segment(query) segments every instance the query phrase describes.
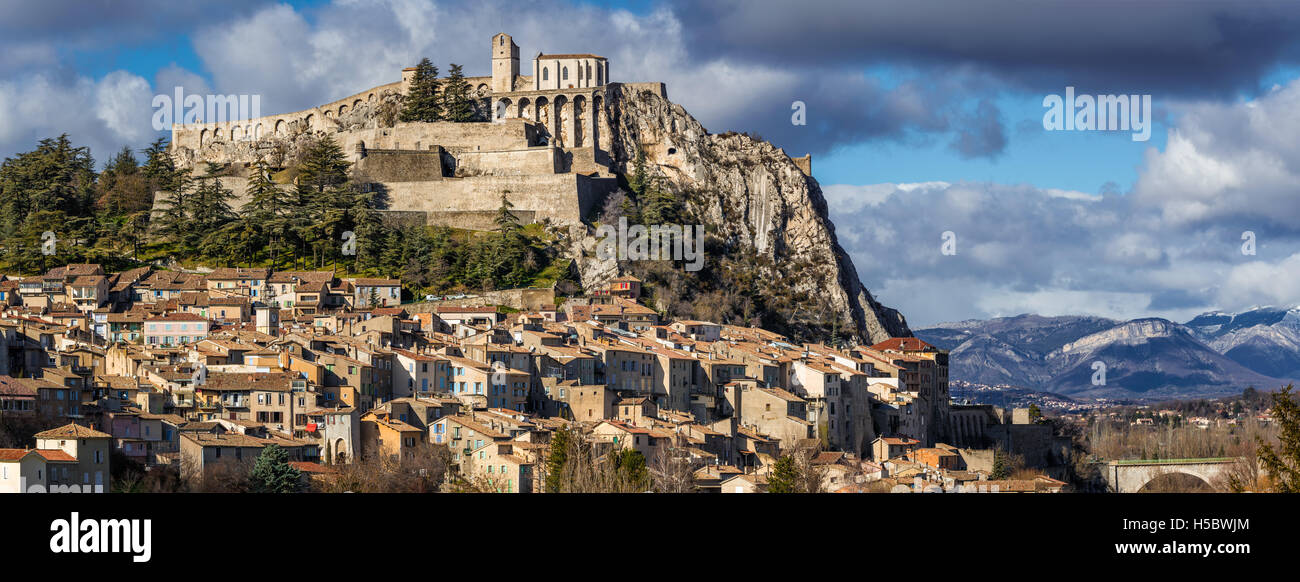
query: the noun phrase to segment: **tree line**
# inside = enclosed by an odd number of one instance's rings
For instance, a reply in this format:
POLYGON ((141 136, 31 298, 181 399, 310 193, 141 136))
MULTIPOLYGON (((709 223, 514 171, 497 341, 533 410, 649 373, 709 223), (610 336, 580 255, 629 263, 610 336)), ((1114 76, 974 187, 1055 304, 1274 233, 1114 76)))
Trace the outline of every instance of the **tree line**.
POLYGON ((236 209, 234 193, 222 184, 236 178, 233 168, 216 164, 181 169, 162 137, 141 151, 143 162, 130 148, 123 148, 97 173, 89 148, 74 146, 66 135, 40 141, 36 149, 5 159, 0 170, 0 269, 32 275, 69 262, 94 262, 116 271, 163 259, 211 265, 340 270, 363 276, 401 277, 416 292, 493 289, 526 286, 557 259, 537 229, 527 229, 513 213, 508 191, 502 193, 494 233, 472 233, 444 227, 387 226, 381 214, 387 203, 382 190, 356 181, 343 150, 331 136, 322 136, 306 147, 297 162, 286 168, 273 168, 263 159, 247 169, 247 201, 236 209))

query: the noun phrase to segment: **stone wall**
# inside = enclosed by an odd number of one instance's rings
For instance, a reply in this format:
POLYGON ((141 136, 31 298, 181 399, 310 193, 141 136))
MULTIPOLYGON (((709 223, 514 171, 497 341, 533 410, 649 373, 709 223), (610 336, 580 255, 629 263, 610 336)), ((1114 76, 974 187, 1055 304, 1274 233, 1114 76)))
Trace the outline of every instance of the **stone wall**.
MULTIPOLYGON (((410 213, 424 215, 426 224, 466 229, 487 231, 496 229, 497 210, 478 210, 476 211, 445 211, 410 213)), ((518 218, 521 224, 536 223, 537 215, 536 211, 515 209, 511 212, 518 218)))
POLYGON ((476 176, 426 181, 398 182, 385 184, 390 209, 428 212, 431 220, 436 213, 474 211, 496 211, 500 206, 501 193, 508 191, 508 198, 517 209, 534 211, 537 221, 546 219, 565 224, 576 224, 609 192, 618 186, 615 178, 595 178, 578 174, 561 174, 521 176, 476 176))
POLYGON ((454 155, 464 152, 478 151, 514 150, 536 145, 536 129, 534 124, 522 119, 511 119, 496 123, 463 123, 447 122, 425 123, 399 123, 390 128, 371 128, 340 132, 334 137, 349 155, 356 155, 358 145, 364 145, 364 149, 409 150, 425 150, 434 145, 441 146, 454 155))
POLYGON ((561 150, 551 147, 542 146, 533 148, 499 151, 466 151, 456 154, 456 162, 455 175, 459 177, 484 175, 511 176, 561 173, 563 168, 561 150))
POLYGON ((445 174, 442 163, 442 150, 436 146, 429 150, 378 150, 368 149, 363 152, 355 167, 359 175, 363 176, 369 181, 388 183, 393 182, 422 181, 441 180, 445 174))
POLYGON ((408 304, 401 306, 409 313, 431 313, 436 312, 438 307, 480 307, 500 305, 524 311, 538 310, 544 305, 555 304, 555 294, 553 288, 518 288, 478 293, 475 297, 453 300, 422 302, 408 304))

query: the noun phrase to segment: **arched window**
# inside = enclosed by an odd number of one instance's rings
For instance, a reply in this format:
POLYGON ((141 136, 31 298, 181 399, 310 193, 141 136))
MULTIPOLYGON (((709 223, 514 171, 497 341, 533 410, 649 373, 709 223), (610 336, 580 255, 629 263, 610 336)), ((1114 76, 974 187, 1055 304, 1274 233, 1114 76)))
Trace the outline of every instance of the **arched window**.
POLYGON ((549 80, 549 69, 547 68, 543 68, 543 72, 542 79, 544 81, 549 80))
POLYGON ((499 38, 499 44, 500 46, 504 46, 504 41, 505 39, 504 35, 499 38))
POLYGON ((586 78, 589 79, 592 77, 592 72, 591 65, 587 63, 586 68, 586 78))
POLYGON ((568 80, 569 76, 567 67, 563 67, 562 70, 562 80, 568 80))

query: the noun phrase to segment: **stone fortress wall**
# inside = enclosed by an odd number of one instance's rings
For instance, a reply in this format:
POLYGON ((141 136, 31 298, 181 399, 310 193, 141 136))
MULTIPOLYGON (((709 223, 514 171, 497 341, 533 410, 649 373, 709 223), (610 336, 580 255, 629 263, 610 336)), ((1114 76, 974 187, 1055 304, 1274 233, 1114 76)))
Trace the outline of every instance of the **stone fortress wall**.
MULTIPOLYGON (((402 81, 382 85, 309 110, 226 123, 202 123, 173 126, 172 147, 192 168, 208 162, 230 165, 221 184, 235 193, 237 206, 245 202, 248 168, 274 148, 314 135, 332 135, 355 165, 357 179, 370 188, 383 192, 389 210, 410 219, 413 213, 424 213, 426 223, 472 228, 491 227, 483 218, 496 210, 505 191, 521 219, 573 224, 582 220, 607 193, 618 187, 603 142, 610 133, 610 114, 605 97, 608 65, 601 56, 583 55, 602 63, 601 74, 562 82, 560 88, 537 90, 534 77, 518 74, 518 48, 504 32, 493 37, 493 77, 467 77, 490 121, 478 122, 396 123, 386 128, 376 115, 381 105, 407 93, 415 69, 404 69, 402 81)), ((632 86, 667 97, 663 83, 639 83, 632 86)))

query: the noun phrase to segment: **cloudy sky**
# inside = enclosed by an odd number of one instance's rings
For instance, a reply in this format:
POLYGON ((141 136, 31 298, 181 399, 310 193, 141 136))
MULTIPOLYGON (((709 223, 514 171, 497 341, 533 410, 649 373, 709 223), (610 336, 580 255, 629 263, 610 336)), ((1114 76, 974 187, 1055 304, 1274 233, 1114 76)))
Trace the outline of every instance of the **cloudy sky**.
POLYGON ((263 114, 302 109, 400 78, 398 72, 426 55, 439 64, 463 63, 468 74, 487 74, 488 37, 501 30, 512 34, 524 52, 594 52, 609 57, 614 81, 665 80, 670 94, 712 131, 751 131, 798 155, 811 152, 843 245, 851 252, 863 281, 883 303, 900 308, 915 327, 951 320, 1025 313, 1186 318, 1203 311, 1300 302, 1300 2, 1264 0, 934 0, 763 0, 590 2, 578 0, 495 1, 345 0, 276 3, 239 0, 208 2, 74 0, 0 1, 0 157, 32 149, 38 139, 66 132, 102 160, 124 145, 142 149, 157 134, 150 128, 152 97, 181 85, 188 93, 261 94, 263 114), (1129 132, 1045 132, 1043 97, 1063 93, 1069 85, 1079 94, 1151 94, 1154 120, 1150 141, 1133 141, 1129 132), (791 103, 806 103, 807 125, 791 124, 791 103), (942 254, 943 232, 955 234, 955 254, 942 254), (1241 252, 1246 231, 1253 233, 1254 255, 1241 252))

